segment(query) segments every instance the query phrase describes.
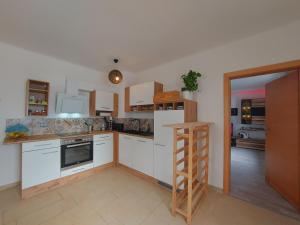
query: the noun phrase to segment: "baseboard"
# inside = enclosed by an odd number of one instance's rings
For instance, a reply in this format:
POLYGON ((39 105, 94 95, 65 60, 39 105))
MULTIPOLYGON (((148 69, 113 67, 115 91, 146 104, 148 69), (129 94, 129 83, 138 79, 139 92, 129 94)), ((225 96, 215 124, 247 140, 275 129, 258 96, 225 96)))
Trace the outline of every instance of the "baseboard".
POLYGON ((0 187, 0 191, 2 191, 15 187, 20 185, 20 181, 18 181, 13 183, 12 183, 1 186, 0 187))
POLYGON ((118 167, 125 170, 130 173, 142 179, 154 184, 158 185, 158 180, 155 179, 155 178, 138 171, 134 169, 128 167, 122 164, 118 163, 117 166, 118 167))

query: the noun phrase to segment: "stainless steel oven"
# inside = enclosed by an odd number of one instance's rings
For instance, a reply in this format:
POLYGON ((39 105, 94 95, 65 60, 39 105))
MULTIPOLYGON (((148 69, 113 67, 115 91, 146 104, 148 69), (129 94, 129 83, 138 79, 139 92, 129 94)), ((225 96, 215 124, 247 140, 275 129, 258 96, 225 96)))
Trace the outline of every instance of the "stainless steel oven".
POLYGON ((93 161, 93 139, 90 135, 85 137, 79 138, 73 138, 63 139, 61 143, 61 168, 63 168, 79 164, 90 161, 93 161))

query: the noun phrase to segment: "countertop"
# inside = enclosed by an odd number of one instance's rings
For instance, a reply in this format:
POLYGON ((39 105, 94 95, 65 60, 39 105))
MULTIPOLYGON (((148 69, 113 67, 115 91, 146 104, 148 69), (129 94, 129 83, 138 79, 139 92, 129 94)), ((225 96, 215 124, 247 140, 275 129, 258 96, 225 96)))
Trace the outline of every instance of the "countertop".
POLYGON ((12 144, 20 144, 28 142, 42 141, 58 139, 71 138, 84 136, 88 136, 101 134, 112 133, 119 133, 128 135, 133 136, 145 138, 149 139, 153 139, 155 137, 151 136, 147 136, 136 134, 132 134, 124 132, 112 131, 93 131, 89 133, 83 133, 65 136, 61 136, 56 134, 34 135, 28 136, 21 138, 5 138, 3 142, 3 144, 7 144, 5 145, 12 144))

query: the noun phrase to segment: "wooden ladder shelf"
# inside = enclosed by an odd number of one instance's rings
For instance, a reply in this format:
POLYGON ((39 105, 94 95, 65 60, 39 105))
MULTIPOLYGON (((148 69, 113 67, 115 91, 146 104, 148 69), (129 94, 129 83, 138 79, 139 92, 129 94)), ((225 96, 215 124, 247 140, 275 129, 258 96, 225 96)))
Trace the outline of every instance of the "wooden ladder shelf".
POLYGON ((210 123, 198 122, 190 122, 192 123, 187 123, 168 125, 165 126, 173 128, 173 178, 172 205, 172 213, 174 216, 178 213, 186 218, 187 224, 191 224, 192 218, 198 207, 202 196, 208 192, 208 177, 209 133, 210 123))

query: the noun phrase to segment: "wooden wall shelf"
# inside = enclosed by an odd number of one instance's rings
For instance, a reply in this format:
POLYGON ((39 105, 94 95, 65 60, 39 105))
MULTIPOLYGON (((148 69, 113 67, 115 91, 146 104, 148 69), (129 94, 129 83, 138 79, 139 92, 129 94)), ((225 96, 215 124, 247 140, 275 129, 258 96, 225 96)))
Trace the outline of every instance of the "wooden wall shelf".
POLYGON ((48 112, 49 94, 50 85, 49 82, 33 80, 28 80, 26 86, 26 104, 25 115, 28 116, 48 116, 48 112))

